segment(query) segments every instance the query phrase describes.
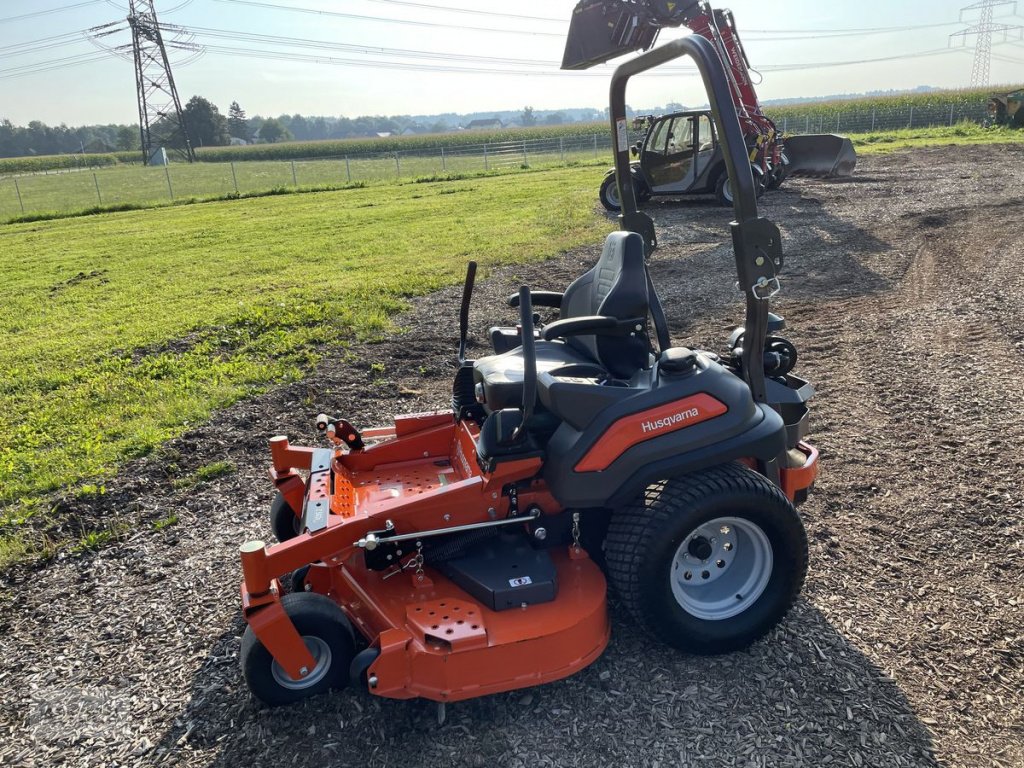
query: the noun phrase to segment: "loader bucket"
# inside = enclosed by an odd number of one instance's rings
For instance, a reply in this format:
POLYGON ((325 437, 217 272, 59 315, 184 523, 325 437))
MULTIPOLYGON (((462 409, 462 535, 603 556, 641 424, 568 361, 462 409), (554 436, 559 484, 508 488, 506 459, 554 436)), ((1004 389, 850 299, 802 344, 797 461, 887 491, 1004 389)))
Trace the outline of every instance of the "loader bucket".
POLYGON ((853 145, 847 137, 831 134, 793 136, 785 139, 785 150, 789 163, 788 175, 806 175, 828 177, 851 176, 856 164, 856 155, 853 145))

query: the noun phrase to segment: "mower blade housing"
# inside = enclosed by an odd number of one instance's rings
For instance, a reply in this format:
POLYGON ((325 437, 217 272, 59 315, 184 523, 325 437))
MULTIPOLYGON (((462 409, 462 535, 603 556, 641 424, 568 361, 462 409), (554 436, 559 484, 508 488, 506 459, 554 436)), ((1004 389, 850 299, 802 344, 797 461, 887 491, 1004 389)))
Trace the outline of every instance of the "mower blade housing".
POLYGON ((807 175, 823 177, 844 177, 852 175, 857 160, 855 151, 851 141, 845 137, 833 134, 791 136, 785 139, 785 151, 789 162, 788 175, 807 175))

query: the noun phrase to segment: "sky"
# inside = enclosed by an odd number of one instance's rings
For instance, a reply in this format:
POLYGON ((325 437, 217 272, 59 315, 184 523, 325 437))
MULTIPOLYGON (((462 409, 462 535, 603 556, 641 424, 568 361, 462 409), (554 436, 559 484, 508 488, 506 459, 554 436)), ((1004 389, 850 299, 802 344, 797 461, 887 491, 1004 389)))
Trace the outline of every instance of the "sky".
MULTIPOLYGON (((189 52, 173 51, 174 76, 183 102, 197 93, 215 102, 225 114, 231 101, 238 101, 249 115, 389 115, 583 107, 604 108, 612 64, 581 72, 559 71, 573 0, 156 0, 160 22, 189 28, 207 52, 188 64, 189 52), (280 38, 301 39, 302 47, 280 38), (483 72, 450 71, 471 67, 483 72), (471 9, 460 14, 443 8, 471 9), (238 48, 257 55, 238 55, 238 48)), ((757 90, 764 100, 931 86, 956 88, 970 85, 974 37, 961 46, 949 37, 977 19, 977 11, 960 14, 974 0, 864 0, 858 3, 799 0, 772 3, 768 14, 763 0, 731 0, 721 5, 732 9, 753 68, 764 67, 757 90)), ((67 125, 138 122, 132 62, 101 51, 84 30, 126 19, 128 0, 0 0, 0 116, 20 125, 32 120, 67 125)), ((627 101, 639 110, 676 102, 694 106, 706 103, 699 77, 677 66, 675 72, 642 75, 631 81, 627 101)), ((991 83, 1024 81, 1024 42, 1019 28, 994 38, 991 83)), ((995 9, 998 24, 1024 24, 1010 1, 995 9)), ((125 31, 99 39, 106 46, 130 44, 130 34, 125 31)), ((686 34, 686 30, 665 30, 661 42, 686 34)))

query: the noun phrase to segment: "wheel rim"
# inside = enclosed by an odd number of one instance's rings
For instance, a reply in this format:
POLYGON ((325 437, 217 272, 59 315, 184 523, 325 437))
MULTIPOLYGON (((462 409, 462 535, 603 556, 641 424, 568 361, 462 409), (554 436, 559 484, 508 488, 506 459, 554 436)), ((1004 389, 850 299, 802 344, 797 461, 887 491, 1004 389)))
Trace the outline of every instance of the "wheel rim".
POLYGON ((305 676, 298 680, 293 680, 275 659, 273 662, 271 672, 276 683, 283 688, 290 690, 302 690, 315 685, 322 680, 327 673, 331 665, 332 655, 329 645, 319 637, 313 636, 303 636, 303 641, 316 662, 314 668, 305 676))
POLYGON ((731 185, 731 180, 727 179, 723 186, 723 196, 728 203, 733 203, 733 197, 731 185))
POLYGON ((611 183, 606 190, 606 197, 609 203, 615 207, 621 208, 621 202, 618 195, 618 188, 616 183, 611 183))
POLYGON ((762 595, 771 576, 773 565, 772 547, 764 531, 749 520, 732 517, 722 517, 707 522, 692 531, 683 539, 672 561, 670 578, 673 595, 682 608, 697 618, 715 621, 731 618, 750 608, 762 595))

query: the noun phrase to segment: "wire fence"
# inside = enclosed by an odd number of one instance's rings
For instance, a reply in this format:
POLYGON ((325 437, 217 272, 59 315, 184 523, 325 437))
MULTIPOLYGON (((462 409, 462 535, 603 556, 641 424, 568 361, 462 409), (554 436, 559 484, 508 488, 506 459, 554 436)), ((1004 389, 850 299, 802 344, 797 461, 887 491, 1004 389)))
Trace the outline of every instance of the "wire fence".
POLYGON ((554 167, 609 159, 612 141, 607 133, 377 153, 365 153, 310 159, 177 164, 160 167, 120 166, 26 174, 0 179, 0 219, 40 213, 76 211, 98 206, 173 202, 185 198, 241 195, 279 189, 310 187, 340 187, 456 176, 484 172, 507 173, 521 170, 554 167))
POLYGON ((977 99, 955 103, 926 105, 913 105, 836 110, 810 109, 804 112, 788 109, 775 112, 768 110, 767 114, 784 134, 835 133, 865 133, 906 129, 951 126, 964 122, 983 124, 988 120, 987 105, 977 99))
MULTIPOLYGON (((125 165, 55 171, 0 178, 0 220, 31 214, 77 211, 97 206, 138 205, 172 202, 187 198, 211 198, 301 187, 340 187, 488 172, 506 172, 612 160, 611 136, 607 131, 593 134, 374 153, 361 153, 314 159, 208 162, 152 167, 125 165)), ((831 110, 811 107, 805 112, 788 108, 768 113, 783 133, 859 133, 954 125, 961 122, 984 123, 988 117, 984 103, 964 101, 946 104, 831 110)))

